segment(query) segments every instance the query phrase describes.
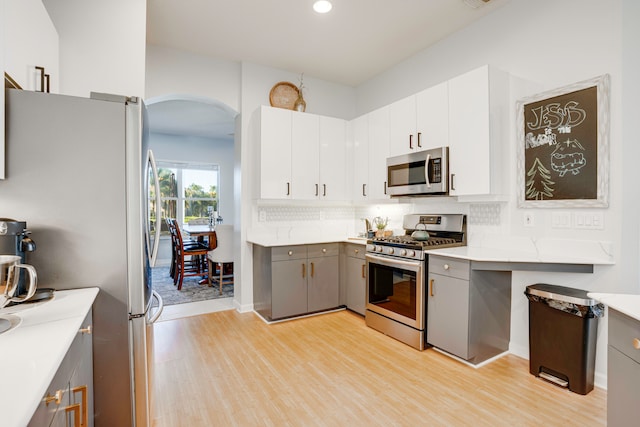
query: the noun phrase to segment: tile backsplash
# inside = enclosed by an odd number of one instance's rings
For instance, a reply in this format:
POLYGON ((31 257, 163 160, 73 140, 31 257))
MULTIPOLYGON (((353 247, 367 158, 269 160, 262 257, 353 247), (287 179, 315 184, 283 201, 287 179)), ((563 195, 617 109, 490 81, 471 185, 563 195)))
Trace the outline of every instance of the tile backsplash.
POLYGON ((470 204, 468 222, 469 225, 482 225, 499 226, 501 223, 501 205, 497 203, 484 203, 482 204, 470 204))

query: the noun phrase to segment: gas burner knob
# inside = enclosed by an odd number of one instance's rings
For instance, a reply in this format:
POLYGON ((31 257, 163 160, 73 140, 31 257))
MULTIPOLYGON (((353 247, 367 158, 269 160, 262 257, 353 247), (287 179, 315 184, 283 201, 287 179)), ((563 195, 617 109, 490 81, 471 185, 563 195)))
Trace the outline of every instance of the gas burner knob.
POLYGON ((407 250, 403 249, 400 251, 400 255, 403 256, 407 256, 407 252, 408 254, 407 250))
POLYGON ((391 247, 387 249, 387 253, 391 255, 394 254, 394 248, 391 247))
POLYGON ((408 250, 407 253, 408 256, 411 257, 415 257, 416 254, 414 250, 408 250))
POLYGON ((383 248, 381 246, 377 246, 375 249, 376 251, 380 253, 383 252, 383 248))

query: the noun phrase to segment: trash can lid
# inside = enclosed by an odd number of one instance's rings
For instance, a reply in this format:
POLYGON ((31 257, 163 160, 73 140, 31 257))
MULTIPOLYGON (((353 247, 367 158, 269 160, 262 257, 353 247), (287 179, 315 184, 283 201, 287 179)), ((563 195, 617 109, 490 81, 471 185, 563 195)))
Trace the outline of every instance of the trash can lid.
POLYGON ((540 297, 586 306, 595 306, 599 302, 587 296, 587 291, 568 287, 546 284, 535 284, 527 286, 525 293, 531 295, 535 295, 540 297))

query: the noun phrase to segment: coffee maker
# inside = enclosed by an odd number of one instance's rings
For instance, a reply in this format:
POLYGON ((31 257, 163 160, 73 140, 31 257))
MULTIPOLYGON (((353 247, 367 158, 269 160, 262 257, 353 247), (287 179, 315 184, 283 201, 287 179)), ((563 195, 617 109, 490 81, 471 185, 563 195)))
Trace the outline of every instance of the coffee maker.
MULTIPOLYGON (((28 236, 32 233, 26 227, 26 222, 5 218, 0 218, 0 254, 5 255, 15 255, 20 256, 22 265, 26 263, 26 252, 33 252, 36 248, 36 243, 28 236)), ((26 293, 26 288, 24 284, 24 278, 21 274, 18 287, 17 296, 26 293)))

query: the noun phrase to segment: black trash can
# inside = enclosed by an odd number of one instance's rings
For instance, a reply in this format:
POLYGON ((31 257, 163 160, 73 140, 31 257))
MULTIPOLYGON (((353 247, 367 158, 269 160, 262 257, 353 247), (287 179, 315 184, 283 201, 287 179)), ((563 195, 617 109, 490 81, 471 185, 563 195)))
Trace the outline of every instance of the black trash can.
POLYGON ((598 318, 603 316, 605 306, 588 297, 586 291, 567 287, 545 284, 535 284, 527 286, 525 293, 529 301, 529 333, 530 373, 559 385, 579 394, 585 395, 593 389, 595 364, 596 338, 598 318))

